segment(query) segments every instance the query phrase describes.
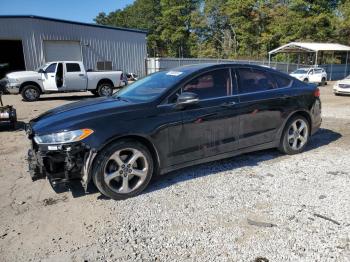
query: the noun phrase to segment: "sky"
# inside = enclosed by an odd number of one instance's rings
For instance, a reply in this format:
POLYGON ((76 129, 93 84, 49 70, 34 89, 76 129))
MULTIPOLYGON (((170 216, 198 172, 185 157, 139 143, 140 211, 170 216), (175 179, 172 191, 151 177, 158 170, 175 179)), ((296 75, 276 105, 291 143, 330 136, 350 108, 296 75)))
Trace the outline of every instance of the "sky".
POLYGON ((0 0, 0 15, 35 15, 54 18, 90 23, 94 23, 93 19, 97 16, 99 12, 103 12, 108 13, 117 9, 121 9, 135 1, 133 0, 0 0))

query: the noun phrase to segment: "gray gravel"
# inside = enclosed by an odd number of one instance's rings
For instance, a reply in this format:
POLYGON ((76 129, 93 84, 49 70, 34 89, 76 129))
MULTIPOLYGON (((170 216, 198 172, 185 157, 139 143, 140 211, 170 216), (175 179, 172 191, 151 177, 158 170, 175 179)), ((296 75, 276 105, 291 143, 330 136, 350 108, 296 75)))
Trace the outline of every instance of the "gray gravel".
MULTIPOLYGON (((148 190, 140 196, 122 201, 106 200, 98 192, 79 197, 76 192, 56 194, 51 191, 46 181, 31 182, 24 166, 25 137, 21 132, 11 133, 12 139, 18 142, 7 145, 8 151, 19 145, 12 153, 2 154, 0 158, 5 168, 0 169, 1 184, 0 191, 1 204, 0 223, 0 257, 5 261, 180 261, 350 261, 350 167, 349 163, 350 143, 350 116, 337 105, 350 107, 350 97, 340 97, 341 104, 332 96, 328 85, 322 91, 325 111, 323 128, 312 139, 305 153, 292 156, 281 155, 277 150, 268 150, 210 163, 177 171, 153 181, 148 190)), ((38 102, 43 111, 51 101, 38 102)), ((5 133, 0 133, 1 140, 5 133)))

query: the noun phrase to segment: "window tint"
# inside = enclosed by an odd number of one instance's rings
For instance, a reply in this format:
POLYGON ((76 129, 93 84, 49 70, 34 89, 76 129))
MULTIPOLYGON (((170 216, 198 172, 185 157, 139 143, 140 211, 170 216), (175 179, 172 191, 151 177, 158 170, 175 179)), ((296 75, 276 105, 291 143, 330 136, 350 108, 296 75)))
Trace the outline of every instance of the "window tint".
POLYGON ((319 74, 320 72, 321 74, 323 70, 321 69, 315 69, 315 72, 319 74))
POLYGON ((80 69, 80 67, 78 63, 67 63, 66 66, 67 72, 78 72, 82 71, 80 69))
POLYGON ((56 72, 56 68, 57 64, 55 63, 54 63, 50 65, 46 68, 45 72, 48 73, 55 73, 56 72))
POLYGON ((240 86, 240 93, 249 93, 268 90, 274 89, 278 87, 276 81, 271 77, 269 73, 259 70, 247 68, 242 68, 244 69, 238 69, 239 80, 240 86))
POLYGON ((230 78, 228 69, 220 69, 203 74, 196 78, 192 80, 183 87, 183 92, 192 92, 198 94, 200 99, 205 99, 219 97, 227 96, 230 92, 230 78))
POLYGON ((273 73, 273 77, 276 81, 278 86, 278 88, 282 88, 289 87, 292 81, 292 80, 286 77, 280 76, 282 75, 274 74, 273 73))

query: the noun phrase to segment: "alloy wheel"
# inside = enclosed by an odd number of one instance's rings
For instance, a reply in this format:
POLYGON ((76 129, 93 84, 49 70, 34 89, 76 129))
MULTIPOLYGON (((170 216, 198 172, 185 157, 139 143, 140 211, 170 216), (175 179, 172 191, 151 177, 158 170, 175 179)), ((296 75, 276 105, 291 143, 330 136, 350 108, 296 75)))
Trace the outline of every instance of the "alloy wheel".
POLYGON ((294 150, 300 150, 307 142, 309 134, 308 125, 303 119, 296 119, 290 126, 288 130, 288 135, 287 140, 290 147, 294 150))
POLYGON ((101 87, 101 94, 104 96, 110 96, 112 93, 112 91, 110 87, 111 86, 105 85, 101 87))
POLYGON ((134 148, 124 148, 126 149, 119 150, 112 154, 109 159, 106 163, 104 169, 104 181, 109 188, 116 193, 122 194, 126 194, 136 190, 143 184, 146 179, 149 170, 149 166, 145 155, 140 151, 134 148))
POLYGON ((25 95, 28 99, 29 100, 35 100, 37 98, 38 94, 37 90, 36 90, 32 88, 27 88, 29 89, 25 90, 25 95))

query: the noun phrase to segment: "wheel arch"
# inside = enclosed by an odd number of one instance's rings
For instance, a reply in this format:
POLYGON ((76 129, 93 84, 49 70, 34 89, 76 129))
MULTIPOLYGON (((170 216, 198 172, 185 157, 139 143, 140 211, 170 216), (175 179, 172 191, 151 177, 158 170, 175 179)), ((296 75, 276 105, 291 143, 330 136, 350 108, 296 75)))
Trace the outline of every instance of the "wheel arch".
POLYGON ((143 136, 139 135, 124 135, 126 136, 122 136, 114 138, 110 140, 106 143, 98 150, 98 154, 104 150, 106 148, 112 144, 117 142, 121 140, 129 140, 136 141, 142 144, 147 147, 147 148, 150 152, 153 160, 155 174, 158 174, 160 169, 160 159, 158 151, 153 143, 147 138, 143 136))
POLYGON ((114 87, 114 84, 112 80, 108 78, 104 78, 100 80, 99 80, 97 84, 96 89, 98 89, 98 88, 101 84, 106 83, 111 84, 112 88, 114 87))
POLYGON ((291 113, 286 119, 283 124, 283 128, 281 128, 278 136, 279 138, 278 140, 280 141, 282 138, 284 132, 286 128, 286 126, 288 122, 291 118, 296 116, 299 115, 304 117, 308 122, 309 126, 310 134, 312 133, 312 119, 310 113, 305 110, 299 110, 291 113))
POLYGON ((41 93, 43 92, 42 88, 37 82, 31 81, 27 81, 21 84, 19 89, 19 93, 21 93, 24 87, 30 85, 32 85, 38 87, 41 93))

